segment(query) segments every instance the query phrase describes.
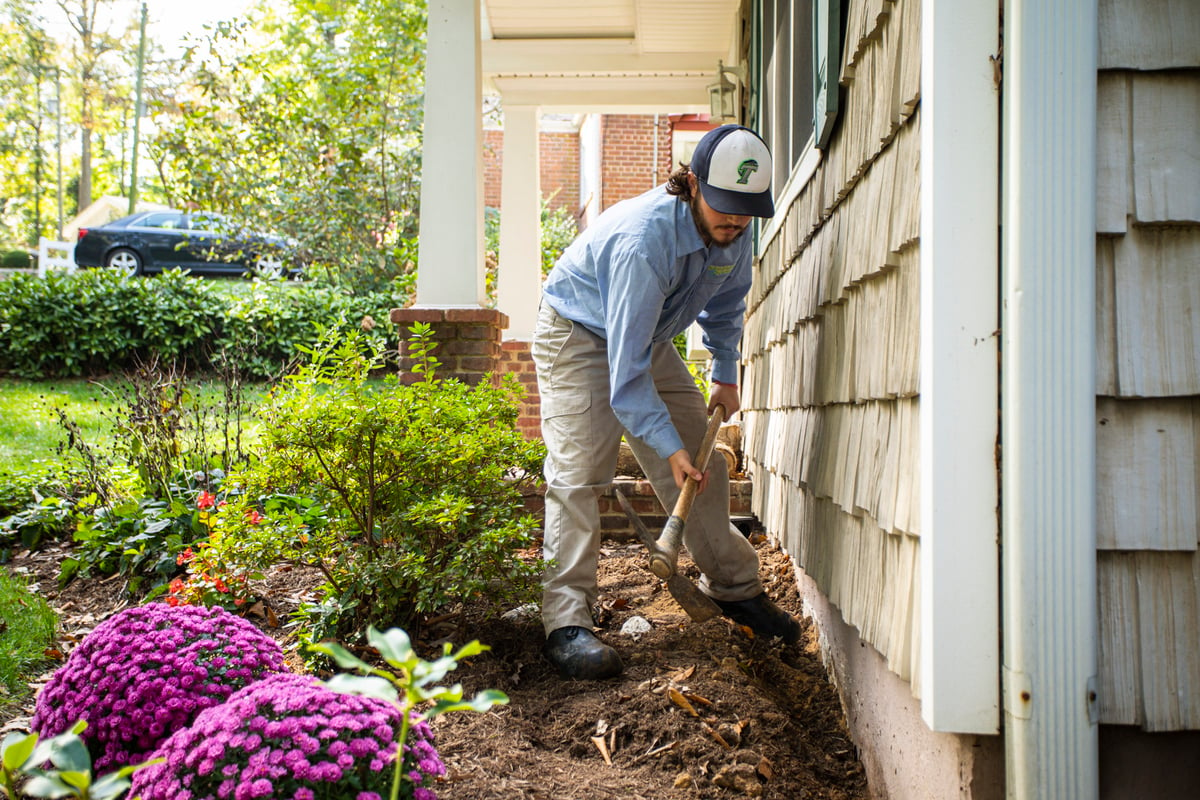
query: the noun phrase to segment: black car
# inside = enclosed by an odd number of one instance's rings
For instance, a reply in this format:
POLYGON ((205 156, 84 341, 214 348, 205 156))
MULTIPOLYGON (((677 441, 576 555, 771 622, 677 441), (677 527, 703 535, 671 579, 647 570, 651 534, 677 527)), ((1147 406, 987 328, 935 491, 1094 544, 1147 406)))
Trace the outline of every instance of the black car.
POLYGON ((130 275, 158 272, 175 268, 219 274, 239 274, 252 271, 275 276, 293 276, 299 268, 295 261, 294 243, 280 236, 255 232, 222 215, 198 212, 190 213, 174 210, 160 210, 137 213, 100 226, 79 229, 74 258, 78 267, 101 267, 121 270, 130 275))

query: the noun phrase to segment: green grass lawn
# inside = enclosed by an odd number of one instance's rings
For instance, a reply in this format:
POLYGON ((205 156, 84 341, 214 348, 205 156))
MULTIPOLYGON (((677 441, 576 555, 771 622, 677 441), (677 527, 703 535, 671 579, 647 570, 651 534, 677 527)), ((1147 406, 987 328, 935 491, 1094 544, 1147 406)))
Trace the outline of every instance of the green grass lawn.
MULTIPOLYGON (((29 471, 46 462, 55 463, 60 457, 56 451, 67 437, 55 409, 62 409, 79 427, 87 443, 94 448, 107 448, 112 438, 113 419, 122 418, 125 402, 121 383, 111 380, 104 383, 79 379, 32 381, 0 378, 0 471, 29 471)), ((205 407, 220 408, 223 404, 223 387, 217 382, 199 382, 192 387, 199 390, 200 401, 205 407)), ((266 386, 247 387, 247 395, 252 400, 261 399, 266 386)), ((255 420, 247 419, 245 430, 251 442, 255 437, 255 420)))
POLYGON ((55 408, 61 408, 75 421, 89 439, 105 440, 110 436, 111 426, 104 415, 113 411, 113 398, 98 384, 76 379, 53 381, 26 381, 0 378, 0 471, 29 469, 39 462, 57 460, 56 448, 65 438, 65 432, 59 423, 55 408))
POLYGON ((0 622, 4 623, 0 631, 0 683, 11 697, 20 697, 28 694, 27 678, 34 669, 47 662, 44 652, 53 639, 58 619, 45 600, 30 591, 25 580, 20 576, 10 575, 6 570, 0 569, 0 622))

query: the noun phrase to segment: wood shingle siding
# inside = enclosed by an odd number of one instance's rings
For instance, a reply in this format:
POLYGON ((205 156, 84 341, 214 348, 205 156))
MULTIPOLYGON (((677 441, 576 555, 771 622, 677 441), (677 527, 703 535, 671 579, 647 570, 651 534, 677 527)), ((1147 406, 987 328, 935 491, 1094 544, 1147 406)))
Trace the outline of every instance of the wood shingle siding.
POLYGON ((1152 732, 1200 729, 1200 707, 1195 699, 1200 692, 1200 652, 1195 645, 1200 624, 1200 558, 1194 553, 1140 551, 1136 552, 1101 552, 1098 564, 1098 586, 1100 602, 1100 644, 1099 707, 1102 723, 1139 725, 1152 732))
POLYGON ((1098 65, 1101 70, 1112 69, 1159 70, 1200 66, 1200 9, 1194 0, 1099 0, 1099 36, 1098 65))
POLYGON ((1196 551, 1200 522, 1197 509, 1200 493, 1200 402, 1194 398, 1124 401, 1101 397, 1097 403, 1097 547, 1102 550, 1196 551))
POLYGON ((839 609, 919 696, 919 631, 916 594, 919 583, 919 286, 920 3, 916 0, 852 0, 840 82, 844 88, 841 122, 813 177, 794 196, 762 254, 750 296, 744 346, 744 451, 755 482, 754 511, 839 609))
POLYGON ((1187 0, 1101 0, 1097 125, 1097 403, 1096 418, 1099 633, 1099 714, 1102 723, 1135 725, 1154 732, 1200 728, 1200 499, 1200 133, 1200 4, 1187 0))

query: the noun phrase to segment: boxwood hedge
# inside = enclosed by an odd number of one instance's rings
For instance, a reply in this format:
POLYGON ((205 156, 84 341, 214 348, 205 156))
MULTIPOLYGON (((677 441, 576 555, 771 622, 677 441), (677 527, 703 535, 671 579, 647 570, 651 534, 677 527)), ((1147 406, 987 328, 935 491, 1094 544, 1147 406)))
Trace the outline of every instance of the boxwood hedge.
MULTIPOLYGON (((315 343, 321 330, 335 326, 361 326, 365 317, 383 321, 398 299, 382 293, 355 295, 335 287, 299 282, 263 281, 236 285, 239 291, 229 291, 230 282, 196 279, 178 271, 134 279, 107 270, 84 270, 73 273, 50 272, 45 278, 22 274, 0 282, 0 373, 22 378, 84 377, 119 372, 156 358, 184 362, 189 369, 203 371, 215 367, 221 359, 233 358, 246 378, 269 378, 279 375, 304 347, 315 343)), ((391 333, 389 326, 379 325, 372 335, 382 337, 391 333)))

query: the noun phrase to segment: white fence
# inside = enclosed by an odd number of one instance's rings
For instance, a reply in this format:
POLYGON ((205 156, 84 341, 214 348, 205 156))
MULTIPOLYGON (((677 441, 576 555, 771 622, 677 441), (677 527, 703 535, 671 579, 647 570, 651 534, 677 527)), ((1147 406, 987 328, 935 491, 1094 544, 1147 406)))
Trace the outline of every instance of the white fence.
POLYGON ((41 236, 39 240, 38 271, 39 277, 44 277, 48 269, 65 269, 73 272, 77 266, 74 259, 74 244, 69 242, 53 241, 41 236))

